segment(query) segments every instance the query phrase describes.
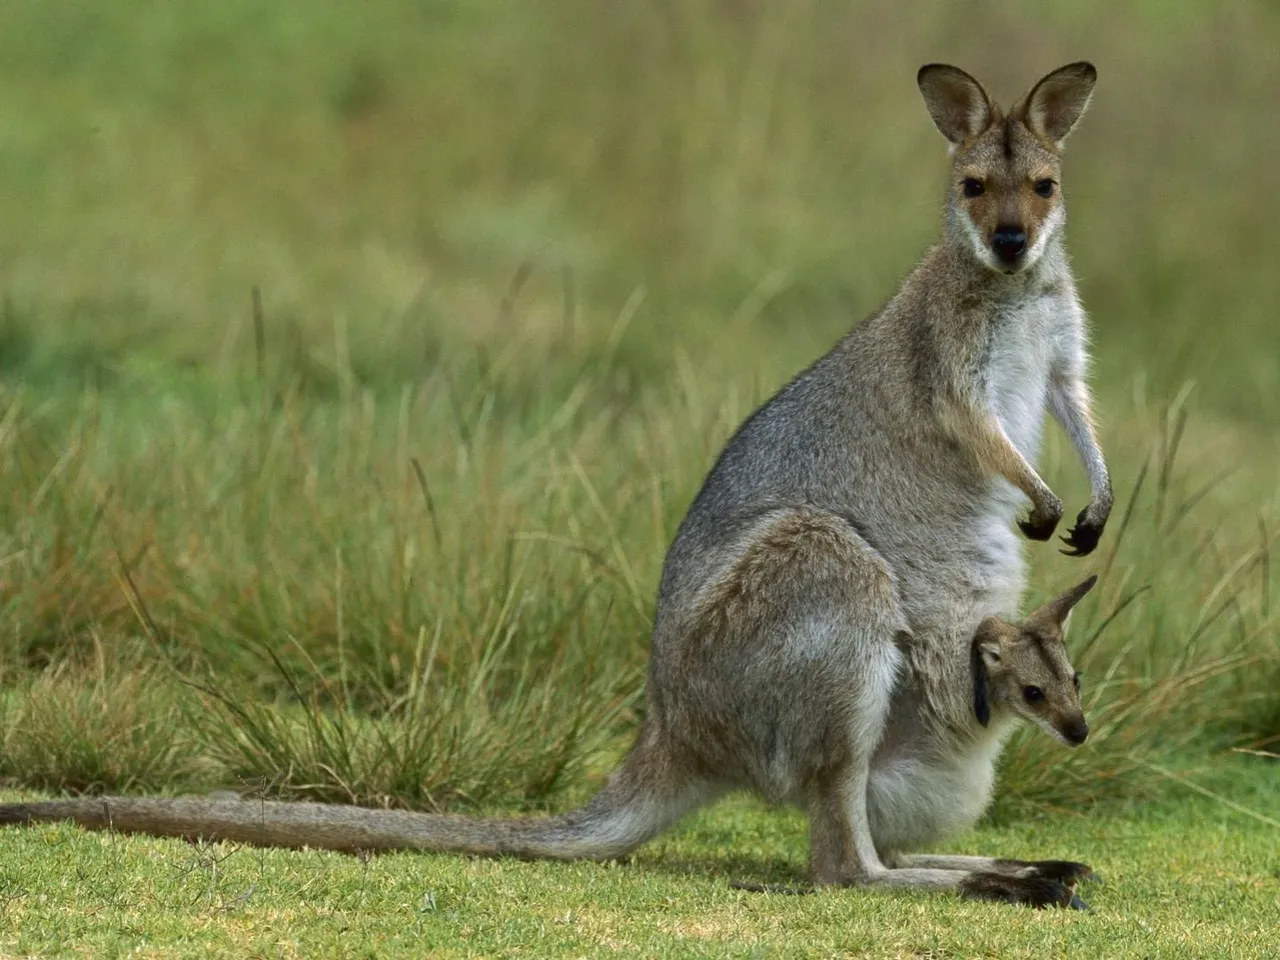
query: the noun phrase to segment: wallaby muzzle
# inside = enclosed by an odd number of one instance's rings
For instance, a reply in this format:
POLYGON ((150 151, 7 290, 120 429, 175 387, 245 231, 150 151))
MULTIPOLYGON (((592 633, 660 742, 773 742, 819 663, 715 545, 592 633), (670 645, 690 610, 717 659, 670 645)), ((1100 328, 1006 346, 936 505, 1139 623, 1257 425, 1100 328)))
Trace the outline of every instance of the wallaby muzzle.
POLYGON ((993 235, 991 245, 998 258, 1007 265, 1014 265, 1025 251, 1027 244, 1027 235, 1020 227, 1002 226, 997 229, 993 235))

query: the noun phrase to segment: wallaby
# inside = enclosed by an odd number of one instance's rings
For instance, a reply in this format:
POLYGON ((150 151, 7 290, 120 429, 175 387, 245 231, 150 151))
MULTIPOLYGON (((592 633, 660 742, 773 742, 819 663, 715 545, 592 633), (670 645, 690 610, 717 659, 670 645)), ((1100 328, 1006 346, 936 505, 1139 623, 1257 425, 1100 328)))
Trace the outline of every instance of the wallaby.
MULTIPOLYGON (((912 700, 911 710, 892 716, 871 762, 866 821, 847 824, 850 813, 839 795, 827 798, 830 808, 815 816, 812 857, 816 882, 854 880, 841 871, 859 840, 849 830, 868 831, 883 860, 899 868, 868 878, 895 885, 956 889, 975 897, 1045 905, 1085 906, 1074 894, 1075 882, 1093 875, 1089 865, 1068 861, 1023 861, 967 856, 917 856, 902 852, 969 827, 990 801, 994 757, 1018 718, 1031 721, 1067 745, 1080 746, 1089 734, 1079 697, 1080 680, 1069 659, 1061 632, 1071 609, 1097 580, 1092 576, 1014 625, 996 616, 985 618, 975 633, 967 661, 943 677, 944 691, 924 677, 901 692, 912 700), (967 669, 969 676, 962 697, 953 696, 967 669)), ((0 805, 0 824, 70 819, 89 827, 155 835, 228 840, 267 846, 324 848, 348 851, 422 850, 554 859, 602 859, 626 853, 649 836, 656 821, 669 819, 660 797, 704 798, 714 792, 686 757, 675 754, 652 738, 642 739, 623 766, 585 808, 557 817, 489 820, 324 804, 245 800, 223 791, 214 798, 89 798, 0 805)), ((752 751, 724 725, 719 752, 752 751)), ((752 712, 750 704, 720 703, 726 714, 752 712)), ((743 754, 739 762, 746 768, 767 759, 743 754)))
POLYGON ((1085 732, 1055 628, 1087 585, 1033 615, 1017 635, 991 617, 1013 618, 1024 588, 1024 561, 1012 525, 1023 494, 1032 502, 1023 533, 1048 540, 1062 515, 1062 503, 1032 468, 1046 406, 1070 436, 1090 477, 1093 498, 1065 539, 1075 556, 1094 550, 1112 503, 1108 473, 1092 427, 1085 381, 1084 319, 1063 247, 1064 214, 1060 186, 1060 146, 1089 103, 1096 75, 1092 65, 1077 62, 1047 75, 1005 115, 962 70, 937 64, 920 69, 918 83, 933 121, 952 146, 944 234, 885 305, 752 415, 730 440, 701 488, 669 549, 659 587, 644 722, 627 759, 585 809, 548 819, 493 821, 325 806, 156 799, 75 800, 0 806, 0 822, 63 818, 143 833, 217 836, 269 845, 377 849, 400 847, 566 859, 617 857, 652 837, 694 807, 734 788, 752 789, 771 801, 800 803, 811 817, 811 876, 816 883, 957 889, 969 895, 1037 904, 1071 904, 1081 864, 1008 867, 986 860, 909 857, 904 853, 974 823, 987 801, 1007 715, 1020 712, 1075 743, 1085 732), (1018 699, 1019 686, 1039 688, 1044 701, 1018 699))

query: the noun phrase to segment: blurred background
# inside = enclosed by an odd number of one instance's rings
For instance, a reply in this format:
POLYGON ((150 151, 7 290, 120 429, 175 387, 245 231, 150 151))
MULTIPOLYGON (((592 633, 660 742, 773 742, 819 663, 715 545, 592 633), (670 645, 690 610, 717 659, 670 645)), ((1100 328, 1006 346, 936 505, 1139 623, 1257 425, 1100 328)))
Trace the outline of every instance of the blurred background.
MULTIPOLYGON (((1086 653, 1111 670, 1095 704, 1116 737, 1082 761, 1130 771, 1135 749, 1156 749, 1157 712, 1205 689, 1186 735, 1222 746, 1280 734, 1270 596, 1280 430, 1280 278, 1276 256, 1280 9, 1264 2, 881 3, 808 0, 370 0, 321 4, 299 0, 8 0, 0 19, 0 471, 1 674, 9 691, 1 772, 25 784, 83 789, 261 777, 331 797, 420 805, 545 798, 634 724, 658 567, 667 541, 718 447, 749 409, 890 295, 938 232, 946 154, 913 82, 922 62, 955 62, 1007 105, 1052 67, 1087 57, 1100 68, 1094 104, 1065 151, 1070 250, 1092 324, 1099 412, 1122 503, 1086 653), (477 766, 482 750, 518 741, 524 761, 477 766), (181 729, 201 746, 156 754, 159 729, 181 729), (360 746, 336 761, 332 725, 341 723, 360 746)), ((1088 493, 1065 442, 1052 439, 1045 466, 1072 511, 1088 493)), ((1062 789, 1063 775, 1014 750, 1011 796, 1062 789)), ((1032 553, 1041 594, 1085 569, 1043 548, 1032 553)))
MULTIPOLYGON (((1280 275, 1272 269, 1279 194, 1266 186, 1276 149, 1280 67, 1273 49, 1279 14, 1267 3, 924 3, 907 7, 829 0, 485 3, 481 0, 378 0, 317 6, 301 1, 12 3, 0 34, 0 224, 0 274, 9 304, 3 344, 6 369, 31 360, 25 352, 92 353, 106 367, 140 360, 207 364, 245 346, 251 287, 260 286, 275 328, 288 317, 323 354, 342 317, 370 381, 418 375, 416 355, 389 363, 405 333, 446 346, 498 337, 560 337, 566 276, 581 310, 582 338, 595 338, 637 289, 646 292, 626 342, 660 369, 673 346, 695 351, 735 378, 792 370, 885 298, 936 234, 946 154, 913 85, 919 63, 941 59, 970 69, 1006 104, 1061 61, 1092 58, 1102 76, 1088 120, 1071 139, 1066 171, 1074 262, 1096 327, 1099 386, 1126 395, 1137 370, 1160 392, 1194 378, 1203 404, 1252 424, 1277 427, 1280 275), (523 263, 532 268, 513 329, 501 329, 500 298, 523 263), (41 347, 42 331, 58 333, 62 348, 41 347)), ((47 355, 50 375, 71 361, 47 355)))

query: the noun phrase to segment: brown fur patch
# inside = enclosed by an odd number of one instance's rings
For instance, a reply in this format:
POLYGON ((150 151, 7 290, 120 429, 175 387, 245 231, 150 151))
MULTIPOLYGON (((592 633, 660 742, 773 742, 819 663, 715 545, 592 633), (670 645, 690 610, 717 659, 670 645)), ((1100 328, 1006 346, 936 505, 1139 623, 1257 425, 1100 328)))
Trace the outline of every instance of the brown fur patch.
POLYGON ((747 535, 750 539, 736 559, 703 589, 698 618, 700 628, 724 636, 749 630, 778 615, 797 592, 842 592, 855 589, 865 597, 867 590, 887 608, 895 605, 894 583, 886 568, 847 522, 829 513, 807 508, 787 510, 747 535))

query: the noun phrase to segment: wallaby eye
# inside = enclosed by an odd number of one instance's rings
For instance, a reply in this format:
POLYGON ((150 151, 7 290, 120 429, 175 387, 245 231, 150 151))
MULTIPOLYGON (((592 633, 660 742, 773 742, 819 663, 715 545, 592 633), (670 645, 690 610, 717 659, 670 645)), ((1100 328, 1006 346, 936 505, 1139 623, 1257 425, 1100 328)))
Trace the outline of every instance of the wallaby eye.
POLYGON ((1033 685, 1025 687, 1023 691, 1024 699, 1029 703, 1038 703, 1043 699, 1044 695, 1042 689, 1033 685))
POLYGON ((1054 193, 1055 185, 1054 181, 1050 179, 1044 179, 1037 181, 1034 185, 1034 190, 1040 196, 1046 198, 1052 197, 1054 193))
POLYGON ((1080 674, 1077 672, 1073 674, 1072 681, 1075 689, 1079 691, 1081 683, 1080 674))
POLYGON ((965 178, 962 182, 962 189, 965 197, 972 198, 980 196, 984 193, 984 185, 981 181, 974 178, 965 178))

